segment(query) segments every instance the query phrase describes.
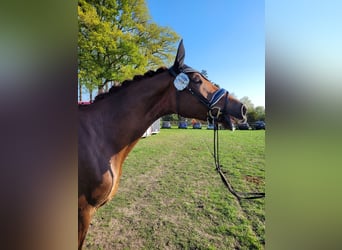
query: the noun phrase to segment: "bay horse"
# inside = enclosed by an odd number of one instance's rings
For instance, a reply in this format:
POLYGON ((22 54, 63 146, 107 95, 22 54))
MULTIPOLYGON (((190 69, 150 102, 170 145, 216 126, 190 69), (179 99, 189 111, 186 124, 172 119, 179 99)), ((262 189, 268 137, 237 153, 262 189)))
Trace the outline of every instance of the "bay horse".
POLYGON ((88 105, 79 105, 78 156, 78 249, 81 249, 92 217, 96 210, 110 200, 114 196, 118 189, 123 163, 129 153, 147 129, 156 119, 168 114, 176 113, 184 117, 206 120, 210 116, 216 118, 226 127, 232 130, 231 117, 245 121, 247 109, 241 102, 229 95, 227 91, 219 88, 213 84, 204 76, 184 63, 185 50, 181 39, 174 64, 170 68, 162 67, 155 71, 148 71, 142 76, 135 76, 132 80, 123 82, 121 86, 112 88, 106 93, 98 95, 93 103, 88 105))

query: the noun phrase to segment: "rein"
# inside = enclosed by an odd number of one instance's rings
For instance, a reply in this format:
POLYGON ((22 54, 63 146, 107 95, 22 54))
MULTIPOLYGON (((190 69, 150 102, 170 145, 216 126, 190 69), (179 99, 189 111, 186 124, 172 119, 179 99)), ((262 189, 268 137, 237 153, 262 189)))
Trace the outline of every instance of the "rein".
POLYGON ((214 158, 214 161, 217 172, 219 173, 222 180, 225 186, 226 186, 230 193, 234 195, 239 201, 242 199, 253 199, 264 198, 266 193, 262 192, 246 192, 244 193, 236 191, 233 187, 229 181, 225 176, 221 168, 223 166, 220 164, 219 155, 219 147, 218 130, 218 126, 217 117, 213 117, 214 129, 214 153, 212 154, 214 158))

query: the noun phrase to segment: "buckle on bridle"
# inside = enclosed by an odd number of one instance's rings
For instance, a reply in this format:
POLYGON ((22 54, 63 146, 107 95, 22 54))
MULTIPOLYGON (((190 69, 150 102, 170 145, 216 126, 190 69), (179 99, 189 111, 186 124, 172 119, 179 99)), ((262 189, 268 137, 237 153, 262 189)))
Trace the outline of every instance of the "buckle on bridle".
POLYGON ((221 114, 222 114, 221 109, 220 107, 212 107, 208 112, 208 117, 211 117, 209 118, 216 120, 214 119, 218 119, 221 114), (212 112, 213 110, 217 110, 217 112, 215 116, 212 112))

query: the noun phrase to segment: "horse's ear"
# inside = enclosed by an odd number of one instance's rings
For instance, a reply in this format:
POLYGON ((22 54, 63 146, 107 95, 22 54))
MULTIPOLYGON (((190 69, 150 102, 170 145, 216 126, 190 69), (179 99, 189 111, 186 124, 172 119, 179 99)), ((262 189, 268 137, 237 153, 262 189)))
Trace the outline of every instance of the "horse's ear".
POLYGON ((178 47, 177 53, 173 67, 176 69, 178 69, 182 68, 184 64, 185 52, 184 46, 183 43, 183 38, 180 42, 179 46, 178 47))

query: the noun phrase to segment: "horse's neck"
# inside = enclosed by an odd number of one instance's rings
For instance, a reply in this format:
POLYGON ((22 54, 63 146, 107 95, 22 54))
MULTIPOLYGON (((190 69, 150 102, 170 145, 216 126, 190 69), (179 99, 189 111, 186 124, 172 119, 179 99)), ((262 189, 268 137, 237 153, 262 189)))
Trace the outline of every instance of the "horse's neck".
POLYGON ((139 82, 131 84, 129 89, 128 87, 125 92, 128 92, 128 99, 126 103, 125 99, 122 104, 125 106, 129 104, 129 109, 133 112, 128 116, 132 119, 136 118, 135 119, 141 122, 145 122, 147 127, 154 121, 161 116, 172 111, 173 110, 172 103, 173 100, 172 95, 172 89, 169 81, 169 77, 164 77, 169 73, 163 73, 150 78, 143 79, 139 82))
POLYGON ((165 73, 161 73, 150 78, 146 78, 133 83, 103 100, 102 107, 97 111, 102 115, 101 119, 107 131, 104 131, 104 135, 107 136, 113 135, 114 139, 119 136, 124 138, 125 143, 130 143, 140 138, 149 126, 157 119, 163 115, 173 113, 175 110, 175 98, 170 85, 170 79, 167 72, 165 73))

